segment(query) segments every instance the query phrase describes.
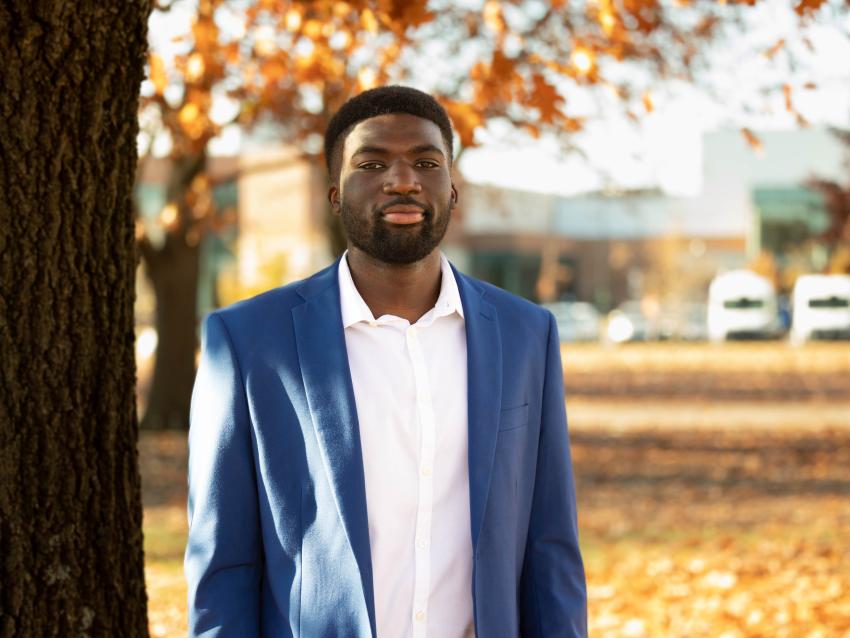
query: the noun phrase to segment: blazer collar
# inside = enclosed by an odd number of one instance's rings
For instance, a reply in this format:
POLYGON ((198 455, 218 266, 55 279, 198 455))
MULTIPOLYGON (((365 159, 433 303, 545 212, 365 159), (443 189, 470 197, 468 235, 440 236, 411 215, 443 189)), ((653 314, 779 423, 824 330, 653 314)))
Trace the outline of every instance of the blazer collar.
POLYGON ((466 316, 467 358, 468 427, 468 451, 471 529, 473 551, 477 554, 478 540, 483 522, 495 454, 501 405, 502 381, 502 344, 497 312, 485 297, 485 288, 477 281, 460 273, 453 266, 466 316))
POLYGON ((373 637, 376 633, 373 581, 364 476, 359 427, 342 323, 337 275, 338 261, 295 287, 296 291, 305 299, 305 303, 293 307, 292 312, 298 356, 308 405, 327 474, 341 521, 358 566, 373 637))

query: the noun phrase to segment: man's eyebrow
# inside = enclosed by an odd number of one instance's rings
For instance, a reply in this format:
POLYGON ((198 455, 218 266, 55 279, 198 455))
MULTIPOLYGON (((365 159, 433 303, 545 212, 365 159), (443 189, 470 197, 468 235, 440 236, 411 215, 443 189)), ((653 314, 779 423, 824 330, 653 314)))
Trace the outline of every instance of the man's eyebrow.
POLYGON ((424 145, 419 145, 412 148, 408 152, 416 154, 427 152, 434 152, 444 156, 443 150, 438 147, 432 144, 422 144, 424 145))
POLYGON ((370 153, 375 154, 385 154, 388 152, 385 148, 374 146, 360 146, 352 155, 352 157, 362 154, 366 154, 370 153))
MULTIPOLYGON (((417 154, 427 152, 434 152, 444 157, 444 151, 431 143, 426 144, 418 145, 409 149, 407 153, 417 154)), ((386 148, 375 146, 364 145, 357 148, 352 155, 352 158, 361 154, 386 154, 389 152, 386 148)))

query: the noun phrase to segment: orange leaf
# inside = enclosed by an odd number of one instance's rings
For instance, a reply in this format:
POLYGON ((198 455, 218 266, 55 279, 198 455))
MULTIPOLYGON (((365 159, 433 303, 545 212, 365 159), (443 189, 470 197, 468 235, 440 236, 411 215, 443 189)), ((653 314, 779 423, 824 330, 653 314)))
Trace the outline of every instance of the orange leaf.
POLYGON ((218 37, 218 28, 210 16, 200 16, 192 26, 192 31, 195 41, 195 45, 196 49, 207 49, 215 47, 218 37))
POLYGON ((617 20, 613 12, 606 8, 606 9, 599 11, 598 20, 606 36, 611 36, 617 24, 617 20))
POLYGON ((787 83, 782 86, 785 104, 785 107, 788 112, 793 112, 792 95, 792 87, 787 83))
POLYGON ((592 71, 594 64, 593 54, 587 49, 583 47, 576 47, 569 58, 572 64, 579 73, 584 75, 589 73, 592 71))
POLYGON ((541 132, 539 127, 530 123, 523 124, 523 129, 531 135, 534 139, 539 139, 541 132))
POLYGON ((296 8, 292 8, 285 13, 284 22, 286 29, 291 32, 294 32, 298 30, 302 21, 302 17, 300 11, 296 8))
POLYGON ((368 90, 375 87, 377 83, 377 75, 374 69, 367 67, 362 67, 358 73, 358 85, 361 90, 368 90))
POLYGON ((195 51, 188 57, 185 72, 185 77, 188 82, 196 82, 202 78, 206 67, 203 55, 199 52, 195 51))
POLYGON ((546 123, 552 123, 560 113, 559 107, 563 104, 564 100, 555 87, 548 83, 544 77, 540 74, 536 74, 532 77, 533 85, 533 92, 530 100, 530 105, 536 107, 540 113, 540 120, 546 123))
POLYGON ((317 40, 322 35, 323 25, 319 20, 311 19, 305 22, 302 30, 305 35, 312 40, 317 40))
POLYGON ((504 55, 500 50, 496 50, 493 55, 490 71, 492 75, 500 80, 505 81, 510 80, 515 73, 516 64, 514 60, 504 55))
POLYGON ((240 55, 240 44, 237 40, 224 45, 222 49, 224 57, 228 63, 234 64, 238 62, 240 55))
POLYGON ((377 33, 379 26, 378 21, 372 9, 366 8, 361 12, 360 21, 363 28, 371 33, 377 33))
POLYGON ((428 10, 428 2, 424 0, 377 0, 381 11, 382 18, 388 28, 401 34, 409 27, 416 27, 432 20, 436 15, 428 10))
POLYGON ((762 56, 767 59, 772 59, 780 50, 784 48, 786 42, 784 38, 780 38, 770 47, 762 53, 762 56))
POLYGON ((279 58, 272 58, 261 62, 260 72, 267 83, 274 83, 278 81, 287 74, 287 68, 279 58))
POLYGON ((480 113, 469 104, 462 102, 458 102, 442 98, 442 102, 449 114, 463 146, 474 146, 474 136, 475 130, 483 124, 483 119, 480 113))
POLYGON ((813 13, 819 10, 822 5, 827 1, 825 0, 799 0, 794 9, 800 16, 802 16, 813 13))
POLYGON ((151 53, 149 57, 149 79, 153 84, 157 95, 162 95, 168 84, 167 76, 163 59, 158 55, 151 53))
POLYGON ((505 29, 505 23, 500 4, 497 0, 489 0, 484 4, 483 11, 483 21, 494 33, 501 34, 505 29))
POLYGON ((757 152, 763 151, 763 145, 761 141, 750 129, 746 128, 741 128, 741 133, 747 143, 751 148, 757 152))

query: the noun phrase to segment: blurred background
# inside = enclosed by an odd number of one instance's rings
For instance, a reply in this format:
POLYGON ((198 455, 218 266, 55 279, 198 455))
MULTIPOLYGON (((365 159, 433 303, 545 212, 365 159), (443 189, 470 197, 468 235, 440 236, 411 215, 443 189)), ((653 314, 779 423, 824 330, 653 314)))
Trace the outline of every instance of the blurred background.
POLYGON ((420 1, 175 0, 158 4, 150 20, 148 78, 142 86, 136 202, 139 255, 136 313, 138 386, 151 634, 158 637, 185 634, 184 545, 188 403, 196 366, 200 319, 213 309, 307 276, 332 262, 345 242, 328 209, 321 135, 330 116, 350 96, 379 84, 402 83, 431 92, 447 107, 457 130, 455 176, 461 199, 442 249, 459 269, 550 308, 559 325, 588 584, 591 636, 850 636, 850 485, 850 3, 839 0, 692 2, 686 0, 420 1))

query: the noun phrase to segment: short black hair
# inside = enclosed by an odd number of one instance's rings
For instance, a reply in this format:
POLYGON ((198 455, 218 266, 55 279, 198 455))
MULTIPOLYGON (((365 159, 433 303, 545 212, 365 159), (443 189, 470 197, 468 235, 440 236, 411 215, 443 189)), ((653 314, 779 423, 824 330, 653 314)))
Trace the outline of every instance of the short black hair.
POLYGON ((325 133, 324 146, 326 164, 332 180, 335 176, 335 170, 341 164, 341 152, 345 138, 357 123, 381 115, 397 113, 406 113, 432 121, 440 128, 448 155, 448 162, 452 162, 453 142, 451 121, 445 109, 430 95, 414 88, 397 85, 388 85, 364 91, 345 102, 331 119, 325 133))

